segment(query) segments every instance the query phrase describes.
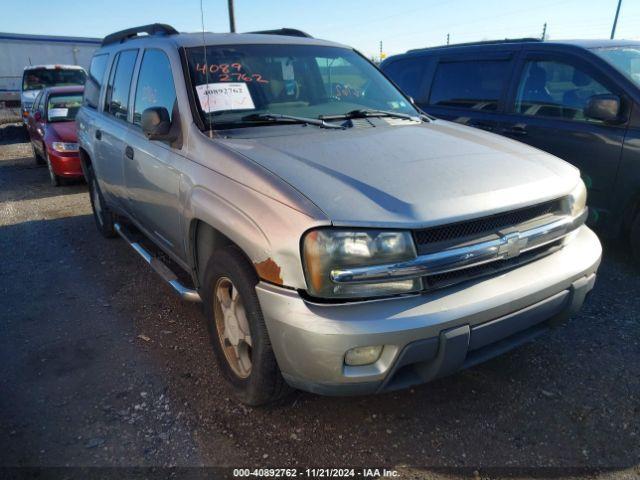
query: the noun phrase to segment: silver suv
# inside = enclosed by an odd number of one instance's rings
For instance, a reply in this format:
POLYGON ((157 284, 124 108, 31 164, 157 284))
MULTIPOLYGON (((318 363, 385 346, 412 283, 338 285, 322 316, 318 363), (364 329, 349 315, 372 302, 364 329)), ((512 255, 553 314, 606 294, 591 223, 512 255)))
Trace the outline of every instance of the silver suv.
POLYGON ((92 61, 83 107, 77 117, 80 151, 98 229, 106 237, 122 236, 186 301, 202 301, 213 348, 221 368, 240 400, 254 406, 279 399, 292 387, 324 394, 365 394, 388 391, 432 380, 485 360, 533 338, 577 311, 593 286, 602 251, 597 237, 584 225, 586 193, 577 169, 553 156, 506 138, 423 115, 375 66, 351 48, 288 29, 247 34, 180 34, 167 25, 154 24, 108 35, 92 61))

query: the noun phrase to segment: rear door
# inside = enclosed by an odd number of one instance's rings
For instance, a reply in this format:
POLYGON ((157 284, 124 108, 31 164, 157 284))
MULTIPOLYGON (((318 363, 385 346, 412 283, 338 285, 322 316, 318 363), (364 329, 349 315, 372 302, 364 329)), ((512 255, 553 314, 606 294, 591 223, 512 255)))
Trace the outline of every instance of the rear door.
POLYGON ((103 85, 106 81, 107 69, 109 62, 110 55, 107 53, 101 53, 93 56, 91 61, 89 73, 84 90, 83 104, 76 118, 78 141, 80 148, 85 151, 95 164, 101 163, 98 157, 98 150, 96 149, 98 141, 94 140, 97 127, 97 121, 102 114, 100 111, 102 89, 103 85))
POLYGON ((515 50, 503 49, 496 51, 475 51, 464 53, 444 53, 439 56, 432 79, 429 83, 426 101, 419 104, 424 110, 438 118, 442 118, 493 132, 500 131, 500 123, 509 82, 515 63, 515 50))
POLYGON ((30 115, 27 119, 27 129, 32 143, 37 152, 44 158, 44 148, 43 144, 44 130, 43 125, 35 120, 35 112, 40 111, 42 116, 44 113, 43 101, 44 95, 44 89, 37 96, 31 109, 30 115))
POLYGON ((116 207, 126 211, 126 192, 124 182, 123 167, 125 152, 125 139, 130 127, 127 117, 129 97, 133 75, 138 53, 137 49, 119 51, 113 59, 107 83, 103 107, 103 114, 98 116, 93 133, 94 150, 96 154, 96 171, 101 190, 116 207))
POLYGON ((580 56, 564 52, 538 50, 534 48, 524 51, 517 67, 517 72, 509 96, 503 134, 551 153, 577 166, 589 190, 591 213, 590 224, 597 225, 600 215, 606 215, 610 209, 609 201, 618 170, 627 123, 609 124, 585 117, 584 110, 590 97, 599 94, 617 94, 623 99, 623 110, 626 102, 624 95, 608 77, 605 73, 580 56))
POLYGON ((182 236, 181 223, 181 206, 179 194, 180 180, 180 172, 179 163, 184 161, 181 150, 181 141, 172 143, 156 140, 148 140, 141 128, 142 111, 152 107, 162 107, 166 109, 172 121, 177 120, 176 90, 170 62, 165 52, 158 49, 146 49, 143 55, 134 91, 132 93, 132 125, 125 148, 124 173, 128 199, 128 209, 149 234, 159 241, 165 248, 184 258, 184 246, 181 241, 182 236))

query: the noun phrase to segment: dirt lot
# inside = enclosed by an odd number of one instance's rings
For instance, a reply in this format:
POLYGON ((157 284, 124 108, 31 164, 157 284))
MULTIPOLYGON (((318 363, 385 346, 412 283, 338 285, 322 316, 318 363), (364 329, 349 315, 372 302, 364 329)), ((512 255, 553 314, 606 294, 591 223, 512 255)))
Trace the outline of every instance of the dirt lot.
POLYGON ((573 321, 523 348, 469 370, 418 388, 375 397, 331 398, 295 393, 283 406, 252 410, 235 403, 216 368, 199 307, 181 302, 121 240, 104 240, 95 230, 85 183, 54 188, 49 186, 46 168, 35 165, 28 144, 19 143, 13 126, 0 128, 0 361, 2 365, 0 380, 0 466, 196 466, 200 465, 259 466, 381 466, 398 468, 407 476, 431 478, 450 473, 442 467, 463 467, 465 475, 501 476, 523 467, 557 467, 561 470, 520 471, 523 476, 587 475, 576 468, 599 469, 588 474, 602 478, 635 478, 640 475, 640 276, 621 247, 607 246, 597 286, 584 309, 573 321))

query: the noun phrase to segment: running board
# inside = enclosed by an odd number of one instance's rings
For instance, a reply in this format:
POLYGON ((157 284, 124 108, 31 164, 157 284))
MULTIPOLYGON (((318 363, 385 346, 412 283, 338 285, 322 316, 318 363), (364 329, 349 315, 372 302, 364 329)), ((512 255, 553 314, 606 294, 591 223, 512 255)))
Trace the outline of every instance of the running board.
POLYGON ((124 228, 118 223, 114 223, 114 227, 117 232, 152 268, 164 280, 174 289, 183 300, 191 302, 201 302, 201 297, 197 291, 186 287, 180 282, 174 272, 164 263, 161 260, 154 256, 139 243, 131 240, 127 235, 124 228))

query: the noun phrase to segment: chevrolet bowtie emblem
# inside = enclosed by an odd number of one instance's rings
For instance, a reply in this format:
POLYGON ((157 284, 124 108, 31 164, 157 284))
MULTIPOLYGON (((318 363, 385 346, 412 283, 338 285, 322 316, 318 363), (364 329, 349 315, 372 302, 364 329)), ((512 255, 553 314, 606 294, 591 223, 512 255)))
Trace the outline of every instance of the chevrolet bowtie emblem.
POLYGON ((514 232, 503 235, 501 238, 501 244, 499 248, 498 255, 506 259, 513 258, 519 256, 522 250, 525 249, 528 243, 528 238, 522 238, 519 232, 514 232))

